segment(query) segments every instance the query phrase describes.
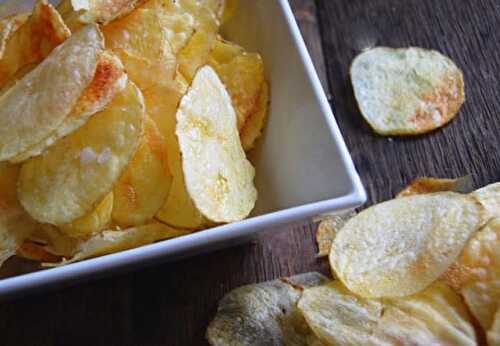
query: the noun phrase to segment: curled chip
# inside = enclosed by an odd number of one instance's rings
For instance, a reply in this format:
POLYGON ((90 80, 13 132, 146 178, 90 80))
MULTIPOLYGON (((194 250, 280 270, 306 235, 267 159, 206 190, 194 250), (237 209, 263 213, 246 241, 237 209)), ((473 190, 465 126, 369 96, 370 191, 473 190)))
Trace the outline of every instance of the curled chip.
POLYGON ((336 236, 329 257, 331 266, 335 273, 352 292, 364 297, 385 297, 410 295, 420 291, 440 277, 459 255, 468 239, 480 226, 482 208, 472 197, 452 192, 444 192, 400 198, 382 203, 365 210, 349 221, 336 236))
POLYGON ((298 305, 306 320, 318 338, 326 345, 412 345, 416 346, 439 345, 476 345, 474 329, 468 316, 467 311, 459 295, 442 283, 436 283, 414 296, 390 299, 367 299, 359 297, 350 292, 337 280, 326 285, 305 289, 298 305))
POLYGON ((115 202, 112 213, 113 219, 116 223, 122 226, 133 226, 143 224, 151 220, 164 203, 166 199, 171 186, 172 180, 168 164, 167 148, 165 140, 154 123, 147 115, 145 119, 144 135, 134 156, 130 162, 126 170, 114 188, 115 202))
POLYGON ((496 311, 500 308, 500 277, 493 280, 480 282, 473 282, 466 285, 460 292, 464 299, 466 304, 473 315, 485 331, 489 330, 494 321, 496 311))
POLYGON ((500 183, 495 183, 484 187, 473 192, 472 195, 474 197, 482 204, 486 211, 486 215, 484 217, 486 221, 492 218, 496 217, 500 217, 500 183))
POLYGON ((0 96, 0 161, 10 159, 27 150, 47 137, 60 126, 69 114, 84 90, 91 82, 96 70, 99 55, 103 48, 102 38, 97 27, 89 26, 74 35, 57 48, 39 65, 31 72, 0 96))
POLYGON ((229 96, 214 70, 207 66, 199 70, 194 79, 191 88, 182 99, 176 116, 177 120, 176 132, 181 150, 183 168, 186 186, 189 194, 195 205, 206 218, 214 222, 223 223, 238 221, 248 216, 255 204, 257 197, 257 192, 253 184, 255 170, 247 159, 241 145, 236 123, 236 115, 229 96))
POLYGON ((267 120, 269 101, 269 87, 266 81, 265 83, 264 81, 261 91, 255 112, 249 115, 240 131, 240 136, 243 148, 246 152, 252 149, 257 141, 261 136, 265 126, 267 120))
POLYGON ((112 189, 135 152, 143 132, 144 104, 142 95, 135 85, 128 83, 127 87, 115 97, 105 110, 95 115, 82 127, 67 137, 60 140, 46 151, 44 155, 30 159, 23 164, 19 180, 18 196, 21 203, 31 216, 40 222, 61 225, 69 223, 89 213, 112 189))
POLYGON ((111 21, 127 14, 134 10, 139 4, 146 0, 62 0, 57 8, 61 14, 65 21, 72 31, 76 31, 86 24, 98 23, 99 24, 105 24, 111 21))
POLYGON ((472 181, 470 176, 465 176, 460 178, 454 179, 441 178, 421 177, 414 180, 397 195, 396 198, 428 193, 451 191, 456 192, 467 193, 472 192, 472 181))
POLYGON ((347 222, 356 215, 356 211, 352 210, 345 212, 341 213, 329 214, 322 218, 317 230, 316 235, 316 241, 318 248, 318 257, 325 257, 329 255, 331 248, 333 242, 337 234, 347 222))
POLYGON ((108 52, 103 52, 98 58, 96 70, 92 80, 79 98, 76 104, 61 125, 47 137, 26 151, 12 158, 9 162, 18 163, 26 160, 31 157, 39 155, 47 148, 53 144, 58 140, 70 134, 85 124, 91 116, 100 111, 110 102, 117 93, 125 88, 127 80, 127 76, 119 59, 108 52))
POLYGON ((174 229, 160 223, 154 223, 123 230, 107 230, 94 235, 87 240, 79 244, 74 255, 70 260, 65 260, 57 265, 63 265, 79 261, 85 259, 113 253, 145 245, 153 243, 157 241, 182 236, 187 234, 185 231, 174 229))
POLYGON ((38 0, 35 5, 32 13, 26 21, 21 16, 20 20, 25 22, 20 25, 20 21, 15 20, 8 35, 4 38, 0 52, 0 87, 5 86, 9 79, 13 77, 21 68, 27 65, 40 62, 43 59, 57 46, 66 40, 71 34, 57 11, 45 0, 38 0))
POLYGON ((382 47, 372 49, 362 53, 353 61, 350 73, 356 99, 362 114, 365 119, 376 132, 382 135, 414 135, 426 133, 443 126, 454 118, 461 106, 465 100, 463 74, 451 60, 437 52, 418 48, 396 49, 382 47))
POLYGON ((295 306, 301 295, 303 289, 319 285, 327 281, 325 277, 318 273, 307 273, 288 278, 240 287, 230 292, 220 301, 217 314, 209 326, 206 335, 209 342, 213 346, 236 345, 311 345, 316 338, 310 332, 309 328, 303 322, 295 306))
POLYGON ((60 227, 61 231, 72 237, 85 237, 93 234, 105 229, 111 221, 111 214, 113 209, 114 197, 113 193, 109 193, 97 206, 95 209, 88 214, 68 224, 62 225, 60 227))

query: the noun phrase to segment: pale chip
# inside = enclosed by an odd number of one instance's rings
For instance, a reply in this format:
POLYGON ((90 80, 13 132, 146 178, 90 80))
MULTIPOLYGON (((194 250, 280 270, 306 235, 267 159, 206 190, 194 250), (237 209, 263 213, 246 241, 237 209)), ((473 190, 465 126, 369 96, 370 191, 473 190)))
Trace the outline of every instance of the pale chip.
POLYGON ((346 212, 329 214, 323 217, 318 227, 316 234, 316 241, 318 248, 318 257, 325 257, 329 255, 331 248, 333 242, 337 234, 346 223, 352 218, 356 215, 356 211, 352 210, 346 212))
POLYGON ((110 102, 117 93, 123 90, 127 82, 127 76, 119 59, 108 52, 104 52, 98 57, 98 61, 94 77, 90 83, 79 98, 76 104, 61 125, 47 137, 26 151, 11 159, 10 162, 17 163, 25 161, 31 157, 39 155, 58 140, 66 136, 75 131, 86 123, 91 116, 100 111, 110 102))
POLYGON ((70 113, 82 93, 91 82, 96 70, 99 55, 103 48, 102 37, 97 27, 89 26, 72 36, 66 41, 55 49, 43 62, 12 87, 0 96, 0 161, 10 159, 29 149, 44 139, 59 127, 70 113))
POLYGON ((305 289, 298 305, 306 320, 319 339, 326 345, 411 345, 415 346, 440 345, 475 345, 475 333, 465 307, 459 295, 441 283, 436 283, 416 295, 402 298, 386 299, 367 299, 359 297, 349 292, 339 281, 335 281, 325 285, 305 289))
POLYGON ((397 194, 396 198, 404 197, 414 195, 438 192, 452 191, 455 192, 467 193, 472 192, 472 181, 470 176, 465 176, 455 179, 441 178, 423 177, 417 178, 410 183, 410 184, 397 194))
POLYGON ((168 163, 168 158, 166 142, 164 138, 160 133, 155 123, 147 116, 145 120, 144 135, 134 156, 120 179, 114 187, 115 201, 112 214, 114 222, 123 227, 140 225, 152 220, 154 216, 164 203, 168 195, 172 182, 172 178, 168 163))
POLYGON ((459 68, 448 58, 435 51, 418 48, 395 49, 380 47, 363 52, 353 61, 350 72, 355 96, 362 114, 374 131, 382 135, 414 135, 426 133, 443 126, 454 118, 465 100, 463 75, 459 68))
POLYGON ((247 117, 243 126, 240 131, 240 136, 243 148, 246 152, 254 148, 256 142, 261 136, 265 126, 268 114, 269 98, 269 87, 266 81, 262 86, 260 94, 257 105, 256 111, 252 114, 247 117))
POLYGON ((481 221, 481 206, 471 197, 451 192, 443 192, 401 198, 382 203, 365 210, 349 221, 336 236, 330 254, 330 264, 336 275, 352 292, 364 297, 385 297, 410 295, 420 291, 440 277, 459 255, 468 239, 479 228, 481 221))
POLYGON ((0 49, 0 88, 4 86, 21 68, 27 65, 40 62, 56 47, 67 39, 72 34, 64 23, 58 12, 45 0, 38 0, 35 5, 32 13, 26 21, 21 16, 20 21, 25 21, 20 25, 19 21, 14 20, 11 30, 7 30, 6 35, 2 39, 0 49))
POLYGON ((57 265, 63 265, 80 261, 86 259, 122 251, 150 244, 160 240, 164 240, 185 235, 187 231, 177 230, 160 223, 153 223, 123 230, 107 230, 94 235, 87 240, 79 244, 74 255, 71 259, 63 261, 57 265))
POLYGON ((127 87, 115 97, 105 110, 95 115, 82 127, 67 137, 60 140, 46 151, 44 155, 33 158, 25 162, 22 167, 19 181, 18 196, 21 203, 31 216, 40 222, 60 225, 69 223, 90 212, 112 189, 135 152, 143 132, 144 104, 142 94, 132 83, 128 83, 127 87))
POLYGON ((183 97, 176 116, 177 120, 176 132, 179 142, 182 155, 183 170, 187 189, 196 206, 205 217, 216 223, 227 223, 241 220, 248 216, 255 204, 257 197, 257 192, 253 184, 255 170, 246 157, 240 142, 236 121, 236 115, 229 96, 214 70, 207 66, 199 70, 194 79, 191 87, 187 94, 183 97))
POLYGON ((296 304, 304 289, 322 284, 328 280, 319 273, 306 273, 289 278, 240 287, 227 294, 219 303, 217 314, 208 327, 206 335, 210 345, 216 346, 235 345, 301 345, 309 345, 307 341, 314 341, 314 337, 305 324, 301 326, 300 313, 297 317, 296 304))
POLYGON ((97 206, 95 209, 88 214, 68 224, 62 225, 60 227, 61 231, 68 235, 68 236, 77 238, 89 236, 105 229, 111 221, 111 217, 114 204, 114 193, 109 193, 97 206))
POLYGON ((473 315, 485 331, 489 330, 494 321, 496 311, 500 308, 500 278, 497 278, 490 281, 482 281, 472 282, 464 286, 460 292, 464 299, 466 304, 473 315))
POLYGON ((94 23, 101 24, 106 24, 131 12, 141 3, 146 0, 62 0, 57 8, 61 14, 65 21, 72 31, 76 31, 85 25, 94 23))

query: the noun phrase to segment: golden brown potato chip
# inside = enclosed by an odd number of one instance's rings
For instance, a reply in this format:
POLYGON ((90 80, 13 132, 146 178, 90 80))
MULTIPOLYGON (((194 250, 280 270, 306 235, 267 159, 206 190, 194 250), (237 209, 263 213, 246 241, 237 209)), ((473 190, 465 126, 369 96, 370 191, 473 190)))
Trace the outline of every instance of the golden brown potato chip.
POLYGON ((208 327, 206 335, 210 345, 216 346, 235 345, 310 345, 307 341, 316 339, 309 332, 307 326, 300 326, 300 314, 298 317, 295 305, 304 289, 325 283, 327 279, 319 273, 306 273, 289 278, 240 287, 227 294, 219 303, 217 314, 208 327))
POLYGON ((478 281, 467 284, 459 291, 464 298, 466 304, 473 315, 485 331, 489 330, 493 324, 496 312, 500 306, 500 277, 489 281, 478 281))
MULTIPOLYGON (((2 43, 3 47, 0 51, 0 88, 4 86, 16 73, 23 66, 42 61, 54 48, 66 40, 71 34, 57 11, 45 0, 38 0, 35 5, 31 16, 21 25, 15 30, 8 35, 7 39, 2 43)), ((14 28, 18 26, 16 22, 14 28)))
POLYGON ((6 18, 0 19, 0 60, 2 56, 3 57, 8 41, 15 32, 27 21, 30 16, 30 13, 20 13, 22 14, 12 15, 6 18))
POLYGON ((478 228, 482 221, 481 216, 482 208, 472 197, 451 192, 443 192, 401 198, 382 203, 365 210, 349 221, 338 233, 333 243, 330 255, 330 263, 335 273, 350 290, 363 297, 385 297, 410 295, 420 291, 440 277, 459 255, 468 239, 478 228))
POLYGON ((118 252, 134 248, 153 243, 157 241, 182 236, 188 234, 185 231, 174 229, 160 223, 159 222, 123 230, 108 230, 94 235, 87 240, 79 244, 73 257, 58 264, 63 265, 79 261, 85 259, 118 252))
POLYGON ((450 59, 435 51, 418 48, 395 49, 382 47, 378 47, 363 52, 353 61, 350 72, 355 95, 362 114, 365 119, 378 134, 385 135, 414 135, 426 133, 443 126, 454 118, 465 100, 463 74, 460 70, 450 59))
POLYGON ((328 284, 305 289, 298 303, 299 308, 309 325, 321 341, 327 345, 423 345, 476 345, 474 329, 468 316, 467 311, 459 295, 442 283, 436 283, 414 296, 390 299, 367 299, 359 297, 350 292, 337 280, 328 284))
MULTIPOLYGON (((72 237, 64 233, 56 227, 48 224, 42 224, 32 233, 28 239, 31 243, 39 245, 43 251, 48 253, 53 256, 60 258, 62 257, 67 258, 72 257, 75 253, 78 246, 82 241, 82 239, 72 237)), ((46 261, 50 263, 50 260, 46 261)))
POLYGON ((482 188, 475 191, 472 194, 483 206, 486 210, 485 221, 495 217, 500 217, 500 183, 495 183, 482 188))
POLYGON ((495 315, 494 323, 490 329, 487 333, 488 346, 500 346, 500 309, 498 309, 495 315))
POLYGON ((267 121, 269 101, 269 87, 266 81, 265 83, 264 81, 258 101, 256 111, 252 114, 249 115, 240 131, 240 136, 243 148, 246 151, 253 149, 256 142, 261 136, 267 121))
POLYGON ((464 177, 453 179, 441 178, 421 177, 414 180, 395 197, 397 198, 415 195, 429 193, 451 191, 456 192, 467 193, 472 192, 472 182, 470 176, 464 176, 464 177))
POLYGON ((86 123, 91 116, 100 111, 110 102, 117 93, 123 90, 126 85, 127 79, 124 69, 119 59, 108 52, 104 52, 98 58, 98 62, 94 76, 89 86, 85 89, 70 113, 65 119, 62 124, 47 137, 33 146, 28 150, 12 158, 10 162, 17 163, 25 161, 31 157, 39 155, 46 149, 60 139, 75 131, 86 123))
POLYGON ((316 241, 318 248, 318 257, 325 257, 329 255, 332 244, 337 234, 340 230, 346 223, 348 221, 356 215, 356 211, 352 210, 347 212, 339 213, 329 214, 323 217, 318 227, 316 234, 316 241))
POLYGON ((79 237, 85 237, 93 234, 105 229, 111 221, 111 216, 114 204, 114 193, 109 193, 97 206, 95 209, 88 214, 68 224, 62 225, 60 227, 61 231, 72 237, 78 238, 79 237))
POLYGON ((74 35, 57 48, 39 65, 29 74, 0 96, 0 161, 13 158, 43 140, 60 126, 69 114, 83 92, 93 79, 96 69, 99 56, 103 48, 102 37, 97 27, 90 26, 74 35))
POLYGON ((190 196, 196 206, 207 219, 217 223, 227 223, 241 220, 248 216, 255 204, 257 193, 253 183, 255 171, 251 163, 247 160, 240 142, 236 121, 236 115, 229 96, 222 83, 213 69, 208 65, 198 71, 188 92, 182 99, 176 116, 177 120, 176 132, 182 155, 182 164, 186 186, 190 196))
POLYGON ((46 250, 45 250, 43 245, 30 241, 26 241, 17 249, 16 256, 18 256, 27 259, 40 262, 53 262, 53 263, 61 261, 61 257, 52 254, 46 250))
POLYGON ((168 163, 167 148, 165 140, 159 131, 155 123, 147 116, 145 119, 145 124, 144 135, 135 154, 124 173, 114 188, 115 202, 113 209, 112 216, 114 221, 121 226, 133 226, 140 225, 152 220, 154 216, 164 203, 166 199, 172 183, 172 176, 169 169, 168 163))
POLYGON ((136 86, 129 82, 127 87, 115 97, 105 110, 95 115, 82 127, 70 135, 60 140, 47 150, 45 154, 26 161, 22 167, 19 181, 18 196, 21 203, 31 216, 40 222, 58 225, 70 223, 88 213, 110 192, 135 152, 143 132, 144 104, 142 95, 136 86))
POLYGON ((216 71, 221 65, 229 64, 232 60, 246 52, 245 51, 244 48, 232 42, 223 39, 218 37, 214 44, 213 48, 210 54, 209 63, 216 71))
POLYGON ((146 0, 62 0, 57 8, 66 23, 72 31, 76 31, 86 24, 98 23, 99 24, 106 24, 117 18, 124 16, 132 11, 141 3, 146 0))

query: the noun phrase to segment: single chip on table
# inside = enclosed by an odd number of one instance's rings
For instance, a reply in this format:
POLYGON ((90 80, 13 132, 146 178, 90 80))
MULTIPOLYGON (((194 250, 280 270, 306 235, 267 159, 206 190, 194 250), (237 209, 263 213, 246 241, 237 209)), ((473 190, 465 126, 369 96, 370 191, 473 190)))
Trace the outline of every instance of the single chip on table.
POLYGON ((298 303, 299 309, 318 338, 326 345, 411 345, 415 346, 440 345, 476 345, 476 338, 474 329, 468 315, 467 310, 459 295, 442 283, 437 282, 415 295, 401 298, 383 299, 364 299, 347 290, 338 280, 324 285, 305 289, 298 303))
POLYGON ((172 179, 168 163, 167 147, 165 140, 159 131, 156 125, 150 117, 146 115, 144 129, 144 135, 134 156, 120 179, 114 187, 115 201, 112 214, 114 222, 121 226, 133 226, 140 225, 152 220, 154 216, 164 203, 171 187, 172 179))
POLYGON ((58 47, 37 67, 0 96, 0 161, 8 160, 24 152, 47 137, 61 125, 70 113, 85 89, 91 82, 95 74, 99 56, 103 49, 103 41, 98 28, 94 26, 89 26, 74 35, 58 47))
POLYGON ((410 183, 410 184, 397 194, 396 198, 404 197, 414 195, 438 192, 451 191, 455 192, 468 193, 473 191, 473 186, 471 176, 465 176, 455 179, 441 178, 423 177, 417 178, 410 183))
POLYGON ((120 60, 116 56, 105 51, 99 56, 93 79, 82 94, 68 116, 64 120, 62 124, 49 135, 40 142, 34 145, 24 152, 10 159, 10 162, 17 163, 25 161, 31 157, 39 155, 44 152, 47 148, 55 143, 60 139, 72 133, 85 124, 91 116, 102 110, 113 98, 117 93, 123 90, 127 82, 127 76, 122 65, 120 60))
MULTIPOLYGON (((164 240, 185 235, 188 232, 175 229, 160 223, 149 224, 123 230, 107 230, 94 235, 79 244, 75 250, 74 256, 55 265, 63 265, 91 258, 122 251, 150 244, 160 240, 164 240)), ((53 266, 53 264, 45 264, 48 266, 53 266)))
POLYGON ((376 133, 383 135, 414 135, 423 134, 443 126, 454 118, 465 100, 463 75, 459 68, 448 58, 435 51, 415 48, 396 49, 381 47, 368 50, 362 53, 353 61, 350 72, 355 96, 362 114, 376 133))
POLYGON ((291 277, 237 288, 226 295, 219 303, 217 314, 208 327, 206 335, 209 342, 212 346, 235 345, 313 345, 319 345, 296 309, 296 304, 300 297, 303 290, 326 282, 327 278, 318 273, 307 273, 291 277))
POLYGON ((182 99, 176 116, 177 120, 176 132, 182 155, 182 163, 187 190, 195 205, 206 218, 217 223, 227 223, 241 220, 248 216, 255 204, 257 197, 257 192, 253 183, 255 170, 246 157, 240 142, 236 121, 236 115, 229 96, 222 83, 213 69, 208 65, 199 70, 194 79, 191 87, 182 99))
POLYGON ((441 276, 459 255, 468 239, 480 227, 482 207, 471 197, 453 192, 442 192, 433 194, 419 195, 401 198, 382 203, 365 210, 347 222, 337 235, 333 243, 329 257, 331 266, 336 276, 353 292, 364 297, 386 297, 411 295, 425 288, 441 276))
POLYGON ((27 65, 40 62, 56 47, 70 37, 71 33, 64 23, 58 12, 45 0, 38 0, 35 4, 33 11, 26 21, 23 16, 14 19, 10 26, 10 30, 4 31, 1 43, 0 56, 0 88, 6 85, 9 80, 22 68, 27 65))
POLYGON ((58 6, 57 9, 61 14, 65 21, 72 31, 76 31, 87 24, 91 24, 95 23, 100 24, 106 24, 131 12, 139 5, 146 0, 62 0, 58 6))
POLYGON ((113 188, 135 152, 143 133, 143 122, 145 109, 142 95, 136 86, 129 82, 126 88, 113 99, 106 109, 92 117, 85 125, 70 135, 60 140, 47 150, 45 154, 28 160, 23 164, 19 180, 18 195, 20 202, 32 217, 40 222, 61 225, 69 223, 89 213, 113 188))
POLYGON ((325 257, 329 255, 331 248, 333 242, 337 234, 347 222, 357 214, 354 210, 349 211, 340 213, 328 214, 322 217, 316 233, 316 241, 318 248, 318 257, 325 257))

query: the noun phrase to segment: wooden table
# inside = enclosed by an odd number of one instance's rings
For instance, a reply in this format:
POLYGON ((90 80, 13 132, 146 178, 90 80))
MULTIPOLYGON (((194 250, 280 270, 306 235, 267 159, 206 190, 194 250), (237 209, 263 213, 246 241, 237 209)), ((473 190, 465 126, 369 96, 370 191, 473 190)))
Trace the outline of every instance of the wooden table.
MULTIPOLYGON (((335 107, 336 117, 370 197, 369 204, 390 198, 411 179, 421 175, 451 177, 471 174, 477 186, 500 180, 500 29, 500 3, 496 0, 315 0, 292 0, 292 5, 319 73, 335 107), (429 135, 413 138, 385 138, 374 135, 361 118, 356 106, 348 78, 348 66, 359 50, 375 45, 402 47, 412 45, 436 49, 448 55, 465 71, 467 101, 458 118, 445 128, 429 135)), ((241 285, 308 271, 328 272, 327 264, 315 259, 314 224, 305 227, 292 229, 285 233, 268 235, 255 243, 127 274, 120 275, 51 293, 31 297, 0 305, 0 344, 5 345, 203 345, 205 328, 215 312, 218 300, 228 291, 241 285)))

